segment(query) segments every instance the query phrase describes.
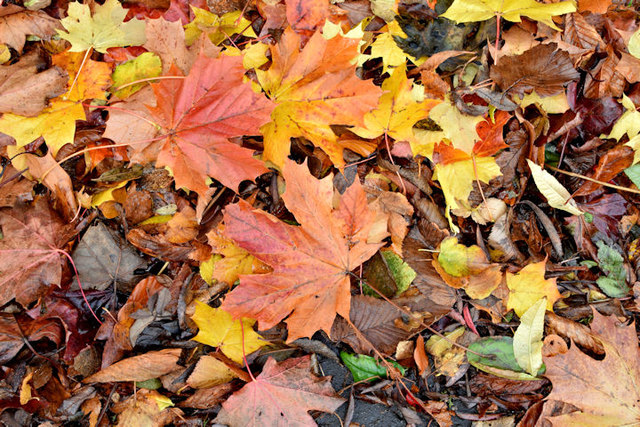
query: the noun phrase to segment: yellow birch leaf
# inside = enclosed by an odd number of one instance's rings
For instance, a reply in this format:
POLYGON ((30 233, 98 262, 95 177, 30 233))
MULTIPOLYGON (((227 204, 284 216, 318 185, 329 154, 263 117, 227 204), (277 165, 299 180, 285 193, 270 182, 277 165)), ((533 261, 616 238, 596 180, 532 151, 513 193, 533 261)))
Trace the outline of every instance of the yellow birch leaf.
POLYGON ((552 22, 552 17, 575 12, 576 10, 576 4, 574 0, 546 4, 537 2, 533 0, 455 0, 445 13, 440 16, 450 19, 458 23, 482 21, 498 16, 506 20, 513 22, 521 22, 522 16, 544 23, 556 30, 561 30, 552 22))
POLYGON ((544 276, 546 260, 540 262, 529 264, 516 274, 507 272, 506 280, 509 291, 508 299, 506 305, 508 310, 513 309, 520 318, 533 305, 543 297, 547 297, 546 309, 553 312, 553 304, 562 297, 557 288, 555 278, 545 280, 544 276))
POLYGON ((204 303, 196 300, 196 308, 192 319, 199 328, 198 334, 192 339, 197 342, 219 348, 227 357, 236 362, 242 364, 243 360, 243 355, 246 356, 267 344, 253 329, 253 325, 256 320, 245 318, 235 321, 229 313, 219 308, 213 308, 204 303))
POLYGON ((27 145, 42 136, 55 157, 59 149, 66 144, 74 142, 75 128, 75 120, 86 120, 83 106, 76 102, 56 100, 52 100, 49 107, 43 110, 41 114, 35 117, 26 117, 8 113, 3 115, 0 119, 0 132, 10 135, 16 140, 16 146, 21 147, 27 145))
POLYGON ((73 2, 69 4, 67 17, 61 20, 61 24, 68 31, 57 30, 60 37, 70 42, 72 46, 70 52, 84 52, 91 48, 101 53, 105 53, 110 47, 137 46, 142 45, 146 41, 145 28, 145 21, 134 19, 124 22, 127 13, 118 0, 107 0, 103 5, 96 4, 94 9, 95 13, 91 16, 90 5, 73 2))
POLYGON ((384 94, 380 97, 378 107, 364 116, 365 127, 353 127, 352 131, 363 138, 372 139, 384 134, 389 135, 397 141, 414 141, 413 124, 427 117, 430 109, 439 104, 441 100, 425 100, 419 103, 414 101, 412 90, 412 83, 406 77, 406 63, 402 65, 394 69, 390 77, 383 82, 382 87, 384 94))
MULTIPOLYGON (((146 52, 133 59, 117 66, 112 74, 113 84, 113 90, 125 85, 142 79, 146 79, 158 76, 162 74, 162 63, 160 59, 155 53, 150 52, 146 52)), ((150 82, 146 82, 128 86, 112 93, 120 99, 126 99, 150 82)))

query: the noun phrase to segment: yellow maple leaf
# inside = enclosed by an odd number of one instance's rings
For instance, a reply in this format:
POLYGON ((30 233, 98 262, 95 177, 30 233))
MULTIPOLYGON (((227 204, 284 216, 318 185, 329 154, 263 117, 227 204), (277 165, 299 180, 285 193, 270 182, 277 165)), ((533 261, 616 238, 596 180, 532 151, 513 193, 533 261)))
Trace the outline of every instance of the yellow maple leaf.
POLYGON ((411 81, 406 78, 406 64, 402 64, 394 70, 390 77, 383 82, 382 88, 385 93, 380 97, 378 107, 364 116, 365 127, 352 127, 353 132, 364 138, 372 139, 384 134, 388 135, 399 141, 414 141, 413 125, 418 121, 427 117, 430 109, 439 104, 441 100, 434 100, 428 99, 418 103, 413 98, 411 81))
POLYGON ((478 141, 479 137, 476 130, 476 125, 485 119, 481 116, 472 116, 461 113, 447 96, 445 101, 433 107, 429 113, 429 118, 438 124, 441 130, 416 130, 415 135, 415 141, 411 142, 411 147, 414 155, 422 155, 429 158, 432 157, 435 144, 445 139, 452 142, 456 148, 470 154, 476 141, 478 141))
POLYGON ((206 10, 191 6, 191 9, 194 15, 194 20, 184 26, 185 32, 185 41, 188 46, 192 45, 200 36, 204 31, 213 43, 217 45, 236 34, 241 34, 247 37, 256 37, 250 21, 245 18, 240 10, 230 12, 220 16, 206 10))
POLYGON ((88 5, 75 2, 69 4, 67 17, 61 20, 61 24, 68 31, 57 30, 59 37, 72 43, 71 52, 83 52, 92 48, 101 53, 105 53, 110 47, 137 46, 142 45, 146 41, 145 28, 145 21, 134 19, 124 22, 127 13, 118 0, 107 0, 103 5, 95 4, 93 17, 88 5))
POLYGON ((621 101, 620 101, 626 110, 618 120, 617 120, 608 136, 602 135, 599 138, 614 138, 619 141, 625 134, 628 136, 629 140, 625 145, 630 147, 635 151, 633 164, 640 162, 640 112, 637 111, 633 101, 624 94, 621 101))
POLYGON ((507 272, 506 280, 509 291, 508 299, 506 304, 508 310, 513 309, 518 316, 522 316, 533 304, 543 297, 547 297, 547 311, 553 311, 553 306, 556 301, 562 297, 557 288, 556 282, 555 278, 545 280, 544 276, 546 260, 540 262, 529 264, 516 274, 507 272))
POLYGON ((106 90, 111 84, 111 64, 86 59, 82 65, 84 57, 83 53, 68 51, 52 56, 52 63, 66 70, 69 76, 69 91, 60 98, 72 101, 82 101, 88 99, 93 99, 106 100, 106 90))
POLYGON ((534 0, 454 0, 453 4, 449 8, 446 12, 440 16, 450 19, 458 23, 482 21, 489 19, 495 16, 513 22, 521 22, 521 17, 524 16, 537 21, 542 22, 555 29, 560 30, 552 21, 552 17, 568 13, 572 13, 576 11, 576 4, 574 0, 546 4, 537 2, 534 0))
POLYGON ((232 360, 238 363, 242 363, 244 356, 248 355, 263 346, 267 344, 253 329, 253 325, 256 320, 245 318, 235 321, 229 313, 219 308, 213 308, 204 303, 196 300, 195 312, 192 317, 199 329, 198 334, 192 338, 195 341, 218 348, 228 357, 232 360))
POLYGON ((265 141, 264 158, 281 168, 290 150, 290 137, 304 137, 323 150, 337 167, 344 167, 343 151, 345 147, 339 143, 330 125, 362 126, 364 115, 375 108, 382 90, 369 81, 360 80, 356 75, 353 61, 357 57, 359 40, 338 35, 329 40, 325 39, 320 32, 316 32, 300 51, 302 40, 292 29, 287 28, 277 45, 271 46, 272 66, 266 71, 256 70, 259 83, 265 91, 277 104, 271 115, 272 120, 261 128, 265 141))
POLYGON ((381 32, 370 45, 371 49, 370 54, 361 54, 358 59, 358 65, 360 66, 366 61, 370 59, 381 58, 383 66, 383 72, 387 72, 391 68, 405 64, 408 60, 417 65, 422 64, 426 59, 417 59, 403 51, 394 40, 394 37, 406 38, 407 36, 402 29, 397 21, 393 20, 384 27, 381 32))
POLYGON ((86 120, 84 109, 80 103, 60 100, 52 100, 49 107, 36 117, 27 117, 6 113, 0 119, 0 132, 10 135, 16 140, 16 146, 21 147, 27 145, 42 136, 54 156, 63 145, 74 142, 75 128, 75 120, 86 120))

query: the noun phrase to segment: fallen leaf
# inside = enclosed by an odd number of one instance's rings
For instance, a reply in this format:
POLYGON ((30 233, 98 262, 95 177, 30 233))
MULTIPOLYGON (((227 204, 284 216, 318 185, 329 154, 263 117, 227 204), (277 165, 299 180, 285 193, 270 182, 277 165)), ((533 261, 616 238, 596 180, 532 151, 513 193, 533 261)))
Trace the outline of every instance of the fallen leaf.
POLYGON ((237 34, 247 37, 256 37, 250 21, 245 18, 239 10, 227 13, 221 16, 212 13, 207 10, 192 6, 191 9, 194 15, 194 19, 184 26, 185 32, 185 41, 188 46, 193 45, 203 32, 208 36, 212 43, 217 45, 226 40, 230 39, 237 34))
POLYGON ((0 209, 0 228, 3 237, 0 241, 0 304, 5 304, 15 298, 18 303, 26 305, 32 302, 45 293, 51 285, 60 285, 62 269, 61 256, 61 249, 73 235, 73 229, 59 218, 55 211, 51 209, 45 200, 41 198, 37 201, 32 206, 21 204, 9 209, 0 209))
POLYGON ((56 29, 60 27, 60 21, 48 15, 42 11, 27 10, 19 6, 12 4, 7 4, 0 7, 0 42, 8 45, 20 53, 23 49, 27 36, 32 35, 36 36, 42 39, 48 39, 55 34, 56 29))
MULTIPOLYGON (((551 96, 563 91, 564 85, 579 78, 579 74, 575 69, 568 53, 558 49, 555 44, 537 45, 520 55, 502 57, 499 64, 491 67, 490 76, 500 87, 505 92, 511 92, 521 96, 525 94, 535 90, 539 96, 551 96)), ((558 5, 563 3, 548 4, 548 6, 558 5)))
POLYGON ((355 127, 350 130, 363 138, 372 139, 382 135, 389 136, 398 141, 414 141, 413 124, 427 117, 430 109, 441 102, 437 100, 425 100, 417 103, 412 94, 412 82, 406 78, 406 68, 404 64, 394 69, 390 77, 383 82, 382 89, 385 93, 380 97, 378 107, 364 116, 365 127, 355 127))
POLYGON ((538 165, 527 159, 528 164, 537 187, 544 196, 551 207, 563 210, 574 215, 582 215, 583 213, 577 206, 571 195, 558 181, 555 177, 544 170, 538 165))
POLYGON ((48 106, 48 101, 65 92, 68 78, 64 70, 58 67, 52 67, 40 72, 41 67, 46 63, 36 51, 31 53, 23 55, 17 63, 0 67, 0 112, 26 116, 35 116, 48 106))
POLYGON ((69 77, 68 83, 69 91, 65 94, 63 98, 70 101, 81 101, 88 99, 106 100, 106 90, 111 84, 111 65, 104 62, 95 61, 85 58, 82 53, 69 51, 52 56, 52 64, 58 66, 66 71, 69 77))
POLYGON ((190 387, 200 389, 208 388, 227 383, 237 376, 233 371, 222 362, 215 357, 210 355, 206 355, 201 357, 197 363, 193 371, 186 382, 190 387))
POLYGON ((553 388, 547 399, 567 403, 579 408, 576 412, 546 418, 554 425, 562 426, 577 425, 597 425, 601 426, 630 425, 637 423, 640 410, 640 390, 637 383, 640 376, 640 352, 634 322, 629 325, 620 324, 614 316, 604 317, 594 310, 594 317, 591 327, 592 334, 602 343, 606 354, 603 360, 596 360, 580 351, 576 345, 572 345, 566 353, 544 358, 547 369, 545 376, 551 380, 553 388))
POLYGON ((179 368, 178 361, 182 350, 169 348, 161 350, 148 352, 144 354, 124 359, 109 366, 83 380, 84 383, 95 383, 114 382, 133 381, 140 382, 160 377, 169 373, 179 368))
MULTIPOLYGON (((224 56, 214 59, 201 55, 194 64, 188 76, 183 79, 167 79, 151 85, 158 101, 156 107, 148 107, 152 119, 161 129, 148 128, 155 138, 141 144, 129 140, 115 141, 131 143, 134 151, 130 161, 148 161, 147 153, 157 153, 157 166, 167 166, 173 173, 177 186, 189 189, 204 195, 208 188, 206 181, 209 175, 235 191, 242 180, 253 180, 258 175, 268 171, 260 161, 252 157, 251 151, 230 142, 227 138, 258 133, 259 126, 268 120, 272 105, 270 101, 252 91, 250 84, 243 82, 242 58, 224 56)), ((138 123, 145 122, 130 115, 129 122, 138 123)), ((110 138, 127 137, 121 133, 116 136, 106 133, 110 138)), ((174 67, 170 74, 176 76, 181 74, 174 67)))
POLYGON ((111 410, 118 415, 118 427, 139 426, 162 426, 170 424, 181 417, 182 411, 174 408, 167 410, 168 406, 173 406, 171 400, 154 390, 146 390, 142 389, 132 396, 125 400, 117 403, 111 410))
POLYGON ((544 325, 544 321, 547 303, 546 298, 543 297, 531 306, 520 318, 520 324, 514 333, 513 340, 513 348, 514 356, 519 366, 526 372, 535 377, 542 366, 542 353, 544 325))
POLYGON ((221 308, 213 308, 201 302, 196 300, 195 311, 191 319, 197 324, 199 330, 198 334, 192 339, 198 342, 218 348, 228 357, 232 360, 241 364, 244 358, 266 344, 261 338, 253 329, 254 320, 246 318, 242 318, 242 322, 239 320, 234 320, 230 314, 221 308))
POLYGON ((358 40, 338 35, 327 41, 318 30, 300 51, 302 38, 288 27, 277 45, 271 46, 272 64, 267 71, 255 70, 260 84, 265 91, 277 104, 271 115, 272 121, 260 128, 265 140, 264 158, 279 167, 283 166, 290 149, 290 137, 304 137, 323 150, 337 167, 344 167, 343 149, 330 125, 363 126, 363 116, 376 107, 381 90, 369 81, 360 80, 356 75, 353 61, 358 54, 358 40))
POLYGON ((147 79, 158 76, 162 74, 162 62, 156 54, 151 52, 146 52, 133 59, 117 66, 112 74, 113 84, 111 91, 116 96, 121 99, 125 99, 142 88, 146 83, 140 83, 128 86, 119 90, 119 88, 142 79, 147 79))
POLYGON ((127 12, 117 0, 107 0, 103 5, 95 4, 93 17, 89 5, 76 2, 70 2, 67 12, 68 16, 60 21, 66 31, 57 30, 59 37, 72 43, 71 52, 83 52, 92 48, 101 53, 106 53, 107 49, 120 46, 141 45, 145 42, 145 22, 135 19, 124 22, 127 12))
POLYGON ((306 356, 299 358, 292 358, 278 364, 272 357, 268 359, 261 374, 255 379, 222 403, 222 408, 214 422, 236 426, 291 425, 302 426, 316 426, 315 420, 306 411, 315 410, 326 412, 333 412, 346 400, 337 396, 330 384, 328 377, 316 378, 310 372, 310 357, 306 356))
POLYGON ((43 137, 54 157, 60 148, 66 144, 73 142, 76 128, 75 120, 85 120, 85 114, 83 106, 79 103, 61 100, 53 100, 49 108, 44 109, 37 117, 28 117, 7 113, 0 118, 0 131, 15 138, 17 147, 22 147, 32 142, 38 138, 43 137))
POLYGON ((382 245, 376 242, 366 242, 374 215, 367 206, 365 193, 358 180, 344 192, 337 208, 332 208, 333 189, 330 175, 319 182, 309 173, 306 164, 298 165, 292 161, 287 161, 282 172, 288 186, 282 198, 301 226, 297 227, 280 221, 263 211, 255 210, 244 201, 227 206, 224 217, 226 235, 242 248, 273 268, 273 273, 242 276, 238 287, 228 294, 221 307, 236 317, 244 316, 258 319, 262 330, 270 328, 286 317, 289 330, 288 341, 311 336, 318 329, 330 333, 336 313, 348 319, 350 308, 350 272, 372 256, 382 245))
POLYGON ((564 1, 549 4, 539 3, 534 0, 454 0, 453 4, 447 9, 446 13, 439 15, 457 22, 457 23, 481 21, 487 20, 495 16, 499 17, 512 22, 521 22, 522 16, 544 23, 556 30, 560 30, 553 22, 552 17, 576 11, 575 1, 564 1))
POLYGON ((513 309, 520 318, 539 298, 547 297, 546 309, 553 312, 553 306, 556 301, 562 297, 559 292, 556 285, 556 278, 544 280, 546 260, 541 262, 529 264, 515 274, 507 272, 506 280, 509 291, 508 299, 506 304, 508 310, 513 309))

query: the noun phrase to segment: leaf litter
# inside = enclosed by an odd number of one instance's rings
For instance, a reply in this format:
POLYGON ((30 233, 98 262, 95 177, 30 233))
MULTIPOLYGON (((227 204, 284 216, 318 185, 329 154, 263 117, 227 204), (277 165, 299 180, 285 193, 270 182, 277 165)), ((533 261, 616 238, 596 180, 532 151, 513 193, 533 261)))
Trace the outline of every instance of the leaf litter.
POLYGON ((638 336, 640 249, 639 198, 640 21, 632 6, 601 0, 543 3, 532 0, 345 1, 299 0, 125 2, 110 0, 86 3, 51 0, 0 5, 0 347, 3 424, 190 425, 211 421, 228 425, 421 425, 499 422, 503 425, 630 425, 638 422, 638 336))

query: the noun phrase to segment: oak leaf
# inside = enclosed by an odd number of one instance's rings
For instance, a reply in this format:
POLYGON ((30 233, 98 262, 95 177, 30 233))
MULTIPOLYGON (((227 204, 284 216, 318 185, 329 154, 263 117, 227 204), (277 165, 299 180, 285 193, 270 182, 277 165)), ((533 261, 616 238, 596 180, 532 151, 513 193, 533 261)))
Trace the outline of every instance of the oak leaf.
MULTIPOLYGON (((253 92, 249 83, 243 83, 242 58, 223 56, 214 59, 201 55, 194 64, 188 76, 183 79, 164 80, 152 85, 157 102, 156 107, 148 107, 150 119, 157 127, 150 126, 142 110, 136 111, 129 118, 130 123, 139 124, 150 137, 151 142, 126 140, 127 134, 107 128, 105 135, 119 142, 133 143, 131 160, 146 162, 157 159, 156 166, 167 166, 173 173, 177 187, 184 187, 204 195, 208 188, 206 181, 208 177, 213 177, 229 188, 236 190, 241 181, 250 180, 267 171, 262 162, 252 157, 251 151, 230 142, 227 138, 258 133, 259 126, 268 120, 273 104, 263 96, 253 92), (143 117, 136 120, 139 112, 143 117)), ((169 75, 180 76, 178 69, 174 67, 169 75)), ((117 123, 127 120, 123 115, 117 115, 117 123)))
POLYGON ((217 347, 228 357, 232 360, 238 363, 242 363, 243 357, 255 351, 266 344, 261 338, 253 329, 254 320, 246 318, 239 320, 234 320, 229 313, 220 308, 213 308, 201 302, 196 300, 195 312, 191 319, 198 325, 199 331, 193 340, 213 347, 217 347))
POLYGON ((54 35, 56 29, 60 27, 60 21, 48 15, 42 11, 25 10, 24 8, 12 4, 8 4, 0 7, 0 42, 13 48, 17 51, 21 53, 26 41, 26 36, 33 35, 43 39, 47 39, 54 35))
POLYGON ((0 228, 2 235, 0 242, 0 305, 4 304, 15 298, 18 303, 25 305, 30 303, 43 294, 50 285, 60 285, 62 267, 60 248, 64 246, 73 234, 72 227, 66 225, 48 205, 44 199, 40 199, 31 207, 20 204, 11 209, 0 210, 0 228))
POLYGON ((287 186, 282 198, 301 226, 287 224, 262 211, 256 210, 244 201, 228 206, 224 214, 225 232, 236 244, 273 268, 272 273, 240 276, 240 285, 227 296, 221 307, 236 317, 249 317, 257 319, 262 330, 270 328, 288 316, 289 342, 301 337, 311 337, 318 329, 330 333, 336 313, 348 319, 350 308, 350 272, 372 256, 383 245, 367 240, 375 215, 368 207, 364 191, 358 180, 345 191, 337 208, 332 207, 333 189, 330 175, 319 181, 309 173, 306 165, 298 165, 291 160, 284 164, 283 173, 287 186))
POLYGON ((445 13, 440 16, 453 20, 459 23, 481 21, 487 20, 495 16, 499 17, 512 22, 521 22, 521 17, 524 16, 531 19, 542 22, 557 30, 561 30, 553 23, 552 17, 576 11, 576 5, 574 0, 564 1, 548 4, 540 3, 533 0, 454 0, 453 4, 449 7, 445 13))
POLYGON ((541 298, 546 297, 547 299, 546 309, 553 312, 553 306, 556 301, 562 297, 557 288, 556 282, 555 278, 545 280, 544 276, 546 260, 536 263, 531 263, 515 274, 507 272, 506 281, 509 292, 507 303, 507 310, 513 309, 518 316, 522 316, 529 308, 541 298))
POLYGON ((332 412, 338 408, 345 400, 337 395, 331 386, 328 377, 316 378, 310 372, 311 362, 309 356, 285 360, 278 365, 273 357, 268 359, 261 374, 253 381, 246 385, 224 402, 215 422, 235 426, 316 426, 315 420, 306 412, 313 410, 332 412))
POLYGON ((70 52, 83 52, 92 48, 101 53, 106 53, 108 48, 133 45, 134 46, 142 45, 145 41, 145 22, 135 19, 124 22, 127 13, 118 0, 107 0, 103 5, 95 4, 93 17, 89 5, 71 1, 68 8, 68 16, 60 21, 66 31, 58 30, 58 35, 72 44, 70 52))
POLYGON ((277 104, 271 115, 272 120, 261 128, 265 140, 264 157, 281 168, 290 150, 290 137, 304 137, 323 150, 337 167, 344 167, 343 149, 330 126, 337 125, 362 126, 364 115, 376 107, 381 90, 369 81, 360 80, 355 73, 355 60, 358 54, 358 40, 338 35, 327 41, 318 30, 300 51, 302 38, 288 27, 277 45, 271 46, 272 66, 266 71, 256 70, 259 82, 265 91, 277 104))
POLYGON ((17 147, 22 147, 42 136, 54 156, 63 145, 74 142, 75 128, 75 120, 85 120, 86 116, 82 105, 76 102, 61 100, 55 100, 36 117, 28 117, 12 114, 4 114, 0 119, 0 131, 15 138, 17 147))
POLYGON ((568 352, 543 359, 547 369, 545 376, 551 380, 553 388, 547 399, 571 404, 579 409, 576 411, 546 418, 555 426, 610 426, 635 425, 639 422, 640 404, 640 389, 638 382, 640 375, 640 352, 634 324, 626 325, 620 324, 614 316, 604 317, 594 310, 594 318, 590 328, 592 336, 602 343, 606 354, 603 360, 597 360, 580 351, 576 345, 572 345, 568 352))

